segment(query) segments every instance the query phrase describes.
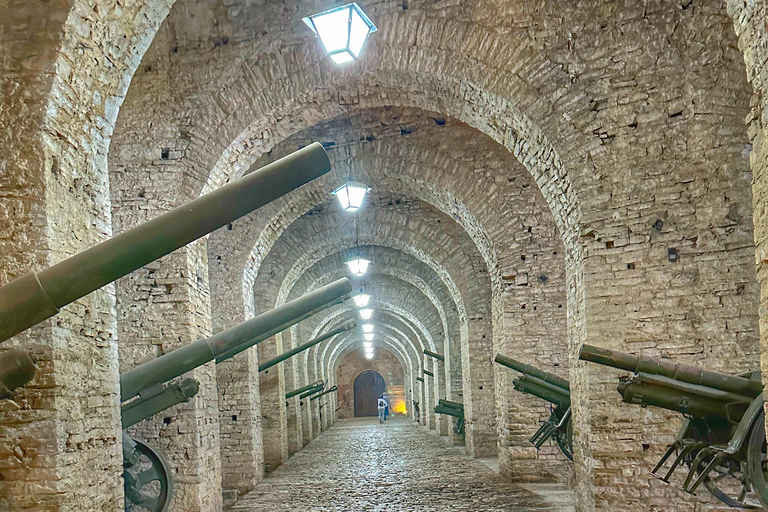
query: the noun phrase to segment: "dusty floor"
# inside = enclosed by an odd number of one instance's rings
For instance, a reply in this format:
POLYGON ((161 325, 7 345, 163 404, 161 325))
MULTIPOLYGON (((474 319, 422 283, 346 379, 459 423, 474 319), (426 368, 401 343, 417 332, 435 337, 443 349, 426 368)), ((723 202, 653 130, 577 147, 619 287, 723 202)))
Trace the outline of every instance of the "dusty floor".
POLYGON ((245 512, 302 511, 446 511, 572 511, 570 492, 554 486, 522 487, 507 481, 482 462, 464 457, 462 449, 448 446, 444 440, 405 420, 387 422, 381 426, 375 419, 340 421, 266 478, 264 482, 240 500, 231 510, 245 512))

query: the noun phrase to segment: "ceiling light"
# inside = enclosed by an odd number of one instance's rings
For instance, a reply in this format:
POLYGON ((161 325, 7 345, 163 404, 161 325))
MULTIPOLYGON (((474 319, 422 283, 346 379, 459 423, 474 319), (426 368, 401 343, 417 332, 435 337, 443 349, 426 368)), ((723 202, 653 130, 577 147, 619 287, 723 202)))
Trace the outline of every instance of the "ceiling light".
POLYGON ((367 271, 368 266, 371 262, 369 260, 362 258, 356 258, 346 262, 350 272, 356 276, 360 276, 364 275, 367 271))
POLYGON ((367 305, 369 301, 371 296, 366 294, 361 293, 352 297, 357 307, 362 308, 363 308, 367 305))
POLYGON ((327 53, 336 64, 343 64, 357 59, 365 41, 370 33, 377 31, 377 29, 360 7, 355 2, 302 18, 305 23, 320 39, 327 53))
POLYGON ((367 341, 363 343, 363 344, 366 350, 370 349, 371 351, 373 347, 373 343, 369 341, 367 341))
POLYGON ((371 341, 373 340, 374 336, 374 334, 372 333, 365 333, 364 336, 365 340, 370 342, 371 341))
POLYGON ((365 194, 371 189, 365 185, 350 181, 333 192, 337 197, 343 209, 349 212, 355 212, 361 207, 365 194))
POLYGON ((372 333, 374 328, 373 324, 363 324, 362 327, 364 333, 372 333))
POLYGON ((365 309, 361 309, 359 312, 362 319, 363 320, 370 320, 370 317, 371 319, 373 313, 373 309, 369 309, 367 308, 365 309))
POLYGON ((372 351, 371 353, 366 353, 365 356, 367 360, 368 358, 368 360, 372 359, 374 355, 372 351))

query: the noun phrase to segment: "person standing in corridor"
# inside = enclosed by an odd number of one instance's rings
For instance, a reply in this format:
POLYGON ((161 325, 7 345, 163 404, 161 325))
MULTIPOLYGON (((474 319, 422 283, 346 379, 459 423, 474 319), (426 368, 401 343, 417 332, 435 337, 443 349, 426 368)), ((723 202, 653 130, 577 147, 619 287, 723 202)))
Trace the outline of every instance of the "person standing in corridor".
POLYGON ((379 397, 378 400, 377 405, 379 421, 381 424, 386 419, 385 415, 387 404, 383 397, 379 397))

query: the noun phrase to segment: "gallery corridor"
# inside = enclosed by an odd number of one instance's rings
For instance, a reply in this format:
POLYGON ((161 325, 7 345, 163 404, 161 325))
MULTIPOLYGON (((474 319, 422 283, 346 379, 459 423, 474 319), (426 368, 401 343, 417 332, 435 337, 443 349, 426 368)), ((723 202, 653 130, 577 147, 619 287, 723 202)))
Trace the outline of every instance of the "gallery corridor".
POLYGON ((484 511, 570 511, 568 492, 546 487, 543 495, 505 480, 480 461, 470 459, 463 454, 463 449, 447 445, 445 441, 417 425, 405 420, 391 420, 381 426, 374 417, 339 422, 291 458, 236 504, 231 510, 241 512, 293 511, 297 512, 354 511, 484 511))

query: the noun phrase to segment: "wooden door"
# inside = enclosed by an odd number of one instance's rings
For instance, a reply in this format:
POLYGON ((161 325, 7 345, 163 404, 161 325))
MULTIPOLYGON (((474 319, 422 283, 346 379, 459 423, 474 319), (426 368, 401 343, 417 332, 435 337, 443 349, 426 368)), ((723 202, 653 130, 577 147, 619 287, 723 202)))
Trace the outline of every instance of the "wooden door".
POLYGON ((385 381, 376 371, 368 370, 359 375, 354 382, 354 405, 355 417, 377 416, 377 400, 385 393, 385 381))

